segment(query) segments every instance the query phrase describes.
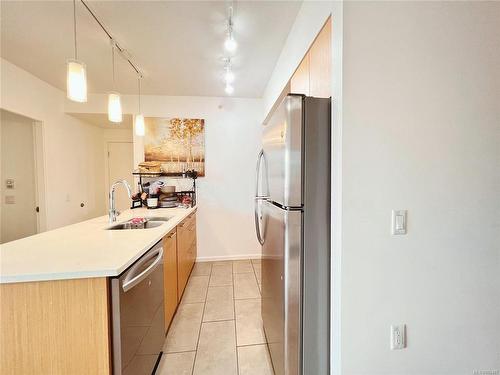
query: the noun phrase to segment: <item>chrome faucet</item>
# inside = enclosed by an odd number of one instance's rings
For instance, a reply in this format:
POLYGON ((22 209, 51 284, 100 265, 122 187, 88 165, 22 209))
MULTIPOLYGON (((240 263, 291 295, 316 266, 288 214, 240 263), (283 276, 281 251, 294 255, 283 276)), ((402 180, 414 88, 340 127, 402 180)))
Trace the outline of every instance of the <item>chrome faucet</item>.
POLYGON ((112 184, 110 188, 109 195, 109 223, 112 223, 116 221, 116 217, 120 214, 120 212, 116 210, 115 203, 115 199, 114 195, 115 189, 120 184, 124 185, 127 191, 129 198, 133 197, 132 196, 131 188, 129 184, 126 180, 119 180, 112 184))

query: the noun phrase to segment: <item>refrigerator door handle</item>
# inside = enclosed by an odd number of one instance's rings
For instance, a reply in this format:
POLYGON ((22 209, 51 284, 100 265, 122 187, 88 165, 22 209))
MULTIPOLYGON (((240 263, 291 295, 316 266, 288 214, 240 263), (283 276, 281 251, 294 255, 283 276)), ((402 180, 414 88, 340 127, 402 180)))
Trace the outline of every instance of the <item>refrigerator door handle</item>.
POLYGON ((258 201, 256 201, 255 206, 255 226, 257 238, 260 244, 262 245, 264 244, 264 240, 261 235, 260 231, 260 227, 259 222, 260 220, 257 208, 258 201))
MULTIPOLYGON (((257 200, 262 199, 269 199, 269 194, 259 195, 259 190, 260 180, 259 178, 261 174, 261 168, 262 162, 264 159, 264 152, 265 151, 261 150, 258 155, 257 163, 256 168, 256 178, 255 195, 255 199, 257 200)), ((267 184, 266 185, 267 190, 269 190, 267 184)))
POLYGON ((256 170, 256 174, 255 201, 254 208, 255 226, 257 238, 260 244, 263 245, 265 240, 262 238, 260 225, 261 217, 259 217, 258 209, 259 201, 265 200, 269 198, 268 196, 264 195, 259 195, 259 190, 261 170, 262 161, 264 158, 264 153, 262 149, 258 155, 256 170))

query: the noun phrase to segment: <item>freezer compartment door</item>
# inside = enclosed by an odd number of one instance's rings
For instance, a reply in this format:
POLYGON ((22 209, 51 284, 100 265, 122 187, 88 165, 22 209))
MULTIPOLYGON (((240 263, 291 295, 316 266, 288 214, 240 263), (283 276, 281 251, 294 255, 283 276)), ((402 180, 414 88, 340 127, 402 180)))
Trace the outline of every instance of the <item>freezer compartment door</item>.
POLYGON ((300 375, 301 363, 301 264, 302 220, 302 212, 285 210, 278 207, 266 201, 263 205, 263 214, 267 221, 262 252, 262 315, 265 332, 274 368, 276 375, 300 375))
POLYGON ((303 126, 303 103, 304 97, 300 95, 289 95, 284 99, 264 126, 263 133, 263 149, 267 172, 267 181, 269 189, 269 199, 283 206, 290 207, 301 207, 303 203, 302 194, 302 164, 303 152, 302 148, 303 126))

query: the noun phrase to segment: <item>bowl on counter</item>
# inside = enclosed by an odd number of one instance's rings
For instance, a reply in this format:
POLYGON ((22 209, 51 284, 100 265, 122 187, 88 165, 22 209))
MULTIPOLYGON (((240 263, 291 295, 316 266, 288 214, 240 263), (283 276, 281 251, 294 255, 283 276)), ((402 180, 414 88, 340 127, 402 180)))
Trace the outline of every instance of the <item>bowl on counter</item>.
POLYGON ((161 187, 161 192, 165 194, 170 194, 175 193, 176 189, 176 186, 168 185, 166 185, 161 187))

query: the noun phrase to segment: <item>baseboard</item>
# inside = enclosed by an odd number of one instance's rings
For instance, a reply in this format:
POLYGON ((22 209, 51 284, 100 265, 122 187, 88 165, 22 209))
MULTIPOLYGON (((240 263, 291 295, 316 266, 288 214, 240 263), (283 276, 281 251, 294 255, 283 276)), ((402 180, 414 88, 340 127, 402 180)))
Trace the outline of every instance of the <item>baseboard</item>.
POLYGON ((199 262, 223 261, 228 260, 236 260, 255 259, 259 259, 261 258, 261 254, 248 254, 244 255, 229 255, 219 256, 201 257, 197 257, 196 261, 199 262))

